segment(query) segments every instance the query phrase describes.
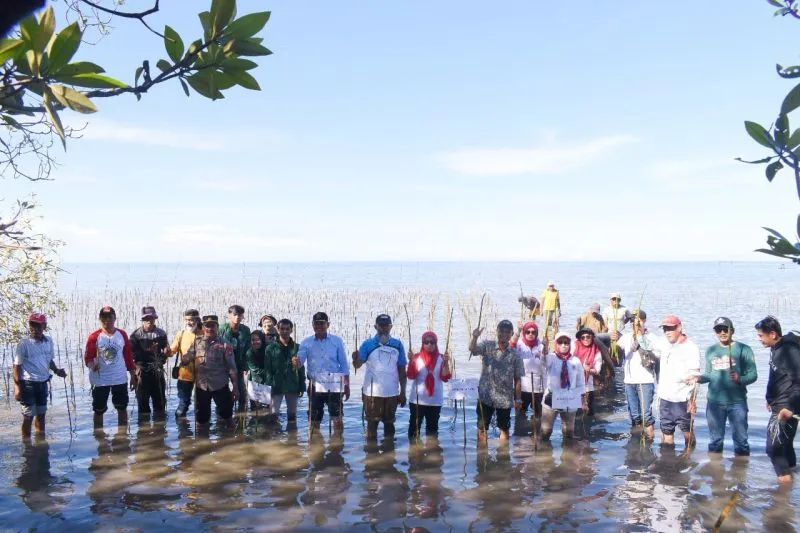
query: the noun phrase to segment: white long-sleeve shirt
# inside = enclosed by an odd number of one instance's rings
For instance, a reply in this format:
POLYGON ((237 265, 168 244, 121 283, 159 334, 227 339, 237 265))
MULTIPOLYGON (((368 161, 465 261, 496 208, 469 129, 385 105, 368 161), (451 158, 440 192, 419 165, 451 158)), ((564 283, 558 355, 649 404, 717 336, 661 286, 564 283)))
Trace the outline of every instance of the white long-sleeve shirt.
MULTIPOLYGON (((624 371, 624 384, 649 384, 654 383, 654 374, 643 367, 641 363, 641 357, 638 352, 631 349, 633 342, 633 334, 629 332, 622 335, 617 344, 625 353, 623 365, 624 371)), ((656 347, 660 347, 661 339, 647 332, 637 335, 637 340, 642 348, 655 351, 656 347)))
POLYGON ((573 355, 567 360, 567 364, 570 386, 567 390, 561 388, 561 378, 562 360, 558 358, 555 354, 551 353, 546 356, 547 382, 547 388, 544 395, 550 394, 554 397, 551 403, 552 407, 557 410, 555 396, 568 396, 568 400, 566 404, 566 409, 575 410, 582 408, 582 395, 585 391, 585 383, 583 366, 578 358, 573 355))
POLYGON ((525 372, 521 379, 521 391, 528 393, 542 393, 544 389, 546 357, 541 354, 542 345, 539 342, 535 347, 530 348, 521 341, 516 346, 517 352, 523 361, 525 372))
POLYGON ((615 308, 610 305, 605 307, 602 315, 609 332, 610 333, 614 331, 623 332, 625 329, 626 324, 624 320, 629 313, 628 309, 621 305, 619 307, 615 308))
POLYGON ((672 402, 684 402, 690 398, 694 386, 688 384, 684 381, 691 376, 700 374, 701 354, 697 345, 683 335, 676 344, 672 344, 665 338, 659 338, 655 352, 660 358, 660 369, 658 393, 659 398, 672 402))

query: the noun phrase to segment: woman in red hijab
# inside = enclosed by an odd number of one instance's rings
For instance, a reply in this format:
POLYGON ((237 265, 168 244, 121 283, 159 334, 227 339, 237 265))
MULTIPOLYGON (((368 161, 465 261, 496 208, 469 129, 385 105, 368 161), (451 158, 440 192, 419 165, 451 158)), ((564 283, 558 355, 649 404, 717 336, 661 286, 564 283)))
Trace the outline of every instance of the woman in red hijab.
POLYGON ((435 333, 427 332, 422 335, 422 349, 418 354, 409 353, 409 363, 407 371, 407 379, 412 380, 408 399, 411 413, 409 427, 409 440, 413 441, 419 438, 422 422, 424 418, 426 426, 426 435, 434 437, 438 436, 438 423, 443 402, 443 383, 449 381, 451 375, 450 360, 448 354, 441 354, 438 349, 438 339, 435 333))

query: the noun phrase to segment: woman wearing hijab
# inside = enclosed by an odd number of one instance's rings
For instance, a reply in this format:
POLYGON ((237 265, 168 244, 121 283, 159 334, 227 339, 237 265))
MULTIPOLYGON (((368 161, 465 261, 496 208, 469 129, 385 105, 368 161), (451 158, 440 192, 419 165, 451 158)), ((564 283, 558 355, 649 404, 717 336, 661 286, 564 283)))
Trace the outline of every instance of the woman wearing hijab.
POLYGON ((560 414, 562 429, 562 436, 566 439, 573 437, 576 411, 582 407, 582 397, 585 391, 585 380, 584 369, 579 359, 570 353, 571 343, 571 336, 565 332, 560 332, 554 337, 555 347, 555 353, 547 355, 546 365, 547 375, 547 386, 543 401, 542 426, 542 440, 549 440, 551 435, 556 414, 560 414))
POLYGON ((594 378, 600 376, 603 360, 600 347, 595 340, 595 335, 593 330, 589 328, 582 328, 575 334, 576 340, 574 354, 580 361, 584 370, 585 382, 584 405, 586 406, 585 415, 594 416, 594 378))
MULTIPOLYGON (((265 354, 267 343, 266 335, 260 330, 253 330, 250 336, 250 347, 245 354, 249 372, 249 381, 263 385, 268 385, 265 364, 265 354)), ((269 405, 264 404, 255 400, 250 400, 252 410, 264 410, 269 408, 269 405)))
POLYGON ((436 437, 438 433, 438 423, 443 402, 443 383, 449 381, 451 376, 450 359, 447 354, 441 354, 438 349, 438 338, 434 332, 425 332, 422 337, 422 349, 418 354, 409 353, 409 363, 407 371, 407 378, 412 381, 409 394, 410 419, 409 428, 409 440, 414 441, 419 437, 423 419, 425 420, 427 437, 436 437))
POLYGON ((306 389, 305 380, 305 371, 303 367, 294 368, 292 361, 297 355, 299 347, 291 336, 293 332, 293 323, 288 319, 284 318, 277 322, 278 339, 266 347, 265 364, 267 381, 271 388, 275 416, 280 414, 281 405, 285 397, 287 408, 287 431, 293 431, 297 429, 297 408, 298 398, 302 396, 306 389))
POLYGON ((525 374, 521 380, 521 389, 522 407, 516 414, 515 426, 514 431, 516 435, 525 435, 531 431, 527 423, 527 408, 531 406, 531 425, 541 419, 542 411, 542 400, 544 391, 545 369, 545 357, 543 353, 543 344, 539 341, 537 324, 531 320, 523 324, 511 341, 511 346, 516 349, 524 364, 525 374))

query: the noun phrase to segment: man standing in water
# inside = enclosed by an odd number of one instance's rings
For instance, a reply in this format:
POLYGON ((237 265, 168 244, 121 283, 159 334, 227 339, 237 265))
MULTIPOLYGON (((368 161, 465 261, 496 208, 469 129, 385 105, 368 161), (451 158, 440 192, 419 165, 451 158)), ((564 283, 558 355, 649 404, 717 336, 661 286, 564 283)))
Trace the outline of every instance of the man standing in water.
MULTIPOLYGON (((197 337, 202 334, 202 330, 199 312, 195 309, 189 309, 184 312, 184 328, 175 337, 171 346, 171 352, 176 356, 176 362, 180 361, 183 355, 187 353, 189 349, 194 343, 197 337)), ((180 363, 177 381, 178 406, 175 412, 175 416, 180 418, 186 416, 190 405, 194 386, 194 364, 184 364, 180 363)))
POLYGON ((674 434, 676 427, 680 428, 684 435, 686 447, 690 447, 694 442, 691 418, 696 412, 694 387, 688 383, 699 374, 700 362, 700 350, 683 332, 681 319, 674 315, 667 315, 663 320, 661 326, 665 338, 661 343, 661 349, 655 351, 660 358, 659 391, 660 402, 659 409, 663 445, 674 446, 674 434))
POLYGON ((540 312, 544 319, 545 339, 551 342, 550 336, 555 334, 555 332, 558 328, 558 324, 561 314, 560 295, 553 281, 550 281, 542 295, 540 306, 540 312), (553 333, 548 334, 549 331, 553 333))
POLYGON ((109 394, 112 398, 112 404, 118 411, 118 426, 128 426, 127 406, 129 399, 125 370, 130 374, 130 390, 134 390, 138 384, 138 377, 135 370, 130 341, 126 332, 115 327, 116 315, 113 307, 105 306, 100 310, 99 317, 101 328, 93 332, 87 339, 84 358, 86 366, 91 370, 89 377, 92 388, 93 422, 95 430, 103 427, 103 416, 107 409, 109 394))
POLYGON ((196 398, 195 414, 197 424, 205 425, 209 422, 211 414, 211 404, 212 398, 216 406, 218 417, 225 421, 229 421, 233 415, 233 404, 239 397, 239 390, 237 386, 238 373, 232 347, 221 338, 218 333, 219 327, 217 315, 207 315, 202 318, 203 330, 203 336, 196 339, 194 343, 182 357, 182 362, 187 365, 192 364, 195 370, 196 398), (233 386, 233 391, 227 387, 229 380, 233 386))
POLYGON ((766 393, 767 407, 771 414, 768 429, 766 452, 772 463, 781 485, 791 483, 791 471, 796 465, 796 457, 793 445, 793 441, 797 431, 798 421, 794 416, 800 412, 800 337, 793 333, 783 334, 779 321, 774 316, 767 316, 755 325, 759 339, 764 347, 770 348, 770 370, 766 393))
POLYGON ((580 316, 577 321, 576 331, 586 328, 590 329, 597 335, 608 332, 608 328, 600 312, 600 305, 596 303, 589 307, 586 313, 580 316))
POLYGON ((721 453, 723 448, 726 420, 730 421, 733 435, 734 451, 737 456, 748 456, 750 452, 747 432, 748 426, 747 386, 757 380, 757 371, 752 350, 748 345, 733 340, 734 327, 731 320, 726 317, 720 317, 715 320, 713 328, 719 342, 707 348, 705 356, 705 372, 698 377, 698 383, 709 383, 706 413, 710 436, 708 451, 712 453, 721 453))
POLYGON ((229 307, 228 312, 228 322, 222 325, 219 329, 219 336, 232 347, 234 352, 238 375, 236 387, 238 391, 238 396, 237 411, 244 412, 247 406, 247 393, 246 382, 244 376, 245 371, 248 367, 246 355, 250 345, 251 332, 248 326, 242 324, 245 310, 241 305, 235 304, 229 307))
POLYGON ((497 342, 488 340, 477 344, 483 328, 474 329, 469 345, 469 350, 471 354, 480 356, 482 364, 478 390, 478 446, 486 446, 488 439, 488 429, 495 412, 497 417, 497 425, 500 430, 500 440, 503 445, 508 445, 511 408, 522 409, 521 380, 524 374, 523 360, 509 344, 514 331, 513 324, 508 320, 501 320, 497 327, 497 342))
POLYGON ((155 321, 158 317, 155 308, 151 306, 144 306, 141 312, 142 325, 131 334, 130 339, 133 357, 139 378, 139 383, 136 389, 139 417, 144 418, 149 417, 151 411, 150 402, 152 398, 152 409, 157 417, 164 415, 166 407, 166 386, 164 372, 164 364, 169 353, 169 346, 166 332, 155 325, 155 321))
POLYGON ((390 336, 392 321, 389 315, 381 314, 376 317, 375 325, 376 335, 362 343, 360 349, 352 354, 353 367, 357 369, 366 364, 366 369, 362 389, 362 395, 367 423, 367 440, 376 440, 379 422, 384 424, 384 438, 392 438, 395 433, 395 422, 397 406, 406 406, 406 370, 407 360, 403 343, 390 336))
POLYGON ((343 432, 342 403, 350 398, 349 367, 342 338, 328 333, 329 323, 328 315, 323 312, 316 312, 312 318, 312 325, 315 335, 305 338, 300 345, 297 356, 291 359, 295 368, 305 365, 307 375, 312 383, 308 393, 312 433, 318 434, 326 405, 335 430, 340 436, 343 432), (343 394, 337 385, 325 381, 323 376, 331 373, 342 374, 343 394))
POLYGON ((22 340, 17 344, 13 366, 14 399, 22 404, 23 419, 21 431, 23 437, 28 439, 31 435, 31 429, 35 418, 35 429, 37 433, 43 436, 45 432, 45 414, 47 409, 48 387, 50 376, 49 371, 53 370, 56 375, 63 378, 67 375, 65 371, 57 367, 54 361, 54 354, 53 343, 50 337, 43 334, 47 326, 46 315, 38 313, 32 313, 28 319, 30 336, 22 340))
POLYGON ((654 428, 655 420, 652 413, 652 407, 655 390, 655 355, 654 351, 659 341, 656 337, 649 332, 646 327, 646 314, 644 310, 639 310, 634 321, 632 331, 624 334, 618 342, 619 347, 624 351, 624 359, 623 363, 625 392, 632 428, 641 424, 646 437, 650 439, 654 439, 654 428))

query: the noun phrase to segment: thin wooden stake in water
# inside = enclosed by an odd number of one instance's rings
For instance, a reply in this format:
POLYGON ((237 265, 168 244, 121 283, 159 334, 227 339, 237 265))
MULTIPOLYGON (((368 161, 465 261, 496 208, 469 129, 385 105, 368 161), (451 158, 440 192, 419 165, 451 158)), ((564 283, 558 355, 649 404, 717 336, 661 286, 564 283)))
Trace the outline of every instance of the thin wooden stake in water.
POLYGON ((727 518, 734 507, 739 497, 739 492, 740 491, 736 490, 729 500, 716 522, 712 530, 715 533, 719 531, 723 523, 727 518))
MULTIPOLYGON (((482 314, 486 293, 484 292, 481 299, 479 310, 479 315, 476 329, 481 329, 482 314)), ((473 354, 471 353, 470 353, 468 361, 469 359, 470 361, 473 354)))

